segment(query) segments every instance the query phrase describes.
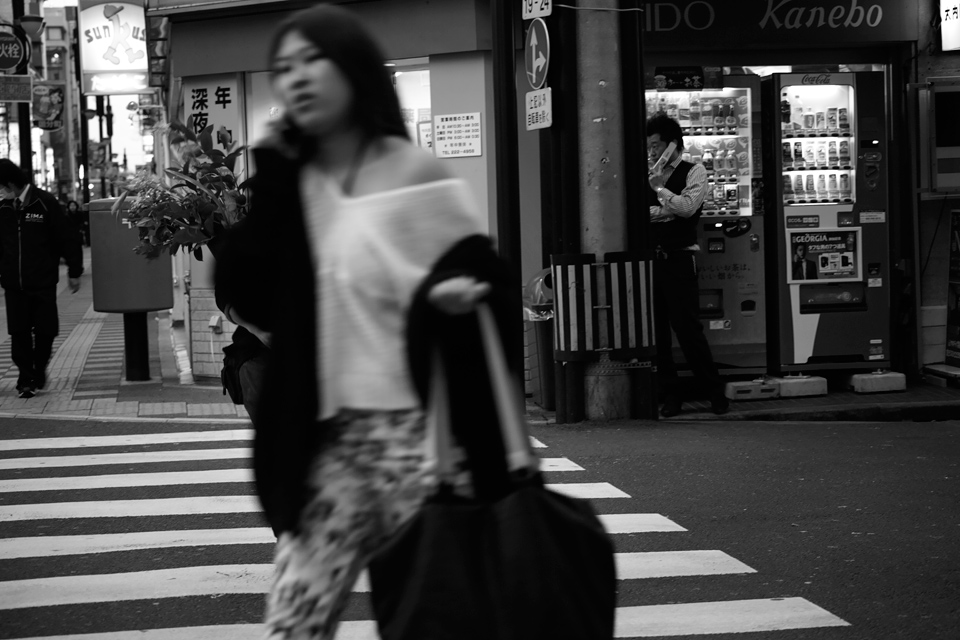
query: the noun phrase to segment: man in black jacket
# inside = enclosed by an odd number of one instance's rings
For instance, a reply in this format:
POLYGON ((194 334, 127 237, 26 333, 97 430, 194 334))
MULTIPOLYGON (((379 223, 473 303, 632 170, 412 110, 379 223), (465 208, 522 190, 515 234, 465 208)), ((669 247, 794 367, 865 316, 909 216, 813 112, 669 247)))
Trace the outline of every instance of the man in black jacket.
POLYGON ((706 171, 702 164, 692 164, 681 159, 683 147, 682 130, 676 121, 661 113, 647 120, 646 128, 648 151, 652 160, 658 160, 672 142, 676 145, 662 172, 649 177, 650 194, 650 227, 656 254, 653 273, 654 291, 655 334, 657 349, 658 380, 664 395, 664 403, 660 412, 663 417, 670 417, 679 414, 682 406, 682 392, 672 354, 671 327, 686 360, 695 375, 707 385, 713 412, 720 415, 727 412, 729 403, 724 394, 724 385, 719 375, 699 319, 699 293, 695 253, 699 250, 696 229, 702 210, 707 187, 706 171))
POLYGON ((17 390, 20 398, 32 398, 47 382, 46 368, 51 356, 53 342, 59 330, 56 289, 59 278, 60 257, 65 258, 68 267, 69 289, 75 294, 80 288, 80 276, 83 271, 82 251, 79 236, 54 196, 35 186, 18 166, 8 159, 0 159, 0 284, 5 292, 8 332, 11 337, 11 356, 19 371, 17 390))

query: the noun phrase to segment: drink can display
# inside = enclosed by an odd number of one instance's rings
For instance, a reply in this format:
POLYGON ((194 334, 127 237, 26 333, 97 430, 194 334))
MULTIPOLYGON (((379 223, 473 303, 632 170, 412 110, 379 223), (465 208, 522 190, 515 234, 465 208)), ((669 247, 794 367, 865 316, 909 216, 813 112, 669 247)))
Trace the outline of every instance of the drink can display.
POLYGON ((821 166, 826 165, 827 161, 827 157, 826 148, 825 144, 821 143, 817 145, 816 156, 816 163, 821 166))
POLYGON ((821 193, 826 191, 827 187, 826 178, 824 174, 818 174, 817 183, 817 191, 821 193))
POLYGON ((736 128, 738 121, 735 102, 732 98, 728 100, 726 106, 725 123, 728 128, 736 128))
POLYGON ((826 117, 824 111, 817 111, 815 115, 816 121, 816 128, 819 130, 826 130, 826 117))
POLYGON ((726 159, 726 170, 732 177, 738 175, 738 162, 737 157, 734 151, 728 151, 726 159))
POLYGON ((849 123, 848 112, 847 108, 838 108, 838 127, 842 130, 849 129, 849 123))
POLYGON ((800 142, 794 142, 794 161, 799 164, 803 162, 803 144, 800 142))
POLYGON ((704 127, 712 127, 714 123, 714 106, 710 100, 703 100, 701 103, 701 122, 704 127))
POLYGON ((837 192, 838 188, 837 174, 829 174, 828 181, 828 190, 832 192, 837 192))
POLYGON ((839 160, 837 145, 836 141, 830 141, 828 145, 828 160, 831 165, 834 165, 838 164, 839 160))
POLYGON ((813 173, 806 176, 805 187, 806 192, 815 192, 814 179, 813 173))
POLYGON ((811 165, 815 164, 815 160, 814 143, 806 143, 804 146, 804 158, 807 163, 811 165))
POLYGON ((788 175, 783 175, 783 190, 785 195, 792 194, 793 192, 793 187, 791 177, 788 175))
POLYGON ((807 107, 807 109, 803 117, 803 128, 808 130, 815 129, 815 115, 811 107, 807 107))
POLYGON ((794 190, 799 193, 802 194, 804 190, 803 176, 797 175, 795 179, 795 185, 794 190))
POLYGON ((792 146, 790 142, 783 142, 782 145, 782 160, 785 166, 791 165, 793 160, 792 150, 792 146))
POLYGON ((739 190, 737 186, 727 186, 726 189, 726 199, 728 203, 734 204, 738 202, 739 196, 739 190))
POLYGON ((839 186, 842 197, 850 197, 850 182, 848 174, 845 173, 840 175, 839 182, 839 186))
POLYGON ((838 107, 832 107, 827 109, 827 113, 826 117, 827 123, 827 128, 834 130, 838 128, 838 107))
POLYGON ((846 140, 841 140, 839 143, 839 150, 838 155, 840 164, 849 165, 851 160, 849 146, 849 142, 846 140))

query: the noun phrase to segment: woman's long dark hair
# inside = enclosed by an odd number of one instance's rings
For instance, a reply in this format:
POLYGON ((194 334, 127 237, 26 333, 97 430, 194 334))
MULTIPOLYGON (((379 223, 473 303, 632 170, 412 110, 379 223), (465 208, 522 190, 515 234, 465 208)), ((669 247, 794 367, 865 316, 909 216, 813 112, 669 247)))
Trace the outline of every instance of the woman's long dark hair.
MULTIPOLYGON (((289 32, 296 31, 320 49, 344 73, 353 90, 353 111, 356 122, 369 138, 395 134, 409 140, 409 134, 402 118, 399 101, 379 45, 355 14, 338 6, 324 4, 296 12, 281 23, 274 35, 269 49, 271 65, 282 39, 289 32)), ((287 125, 294 129, 289 134, 297 134, 301 145, 306 142, 290 121, 287 125)))

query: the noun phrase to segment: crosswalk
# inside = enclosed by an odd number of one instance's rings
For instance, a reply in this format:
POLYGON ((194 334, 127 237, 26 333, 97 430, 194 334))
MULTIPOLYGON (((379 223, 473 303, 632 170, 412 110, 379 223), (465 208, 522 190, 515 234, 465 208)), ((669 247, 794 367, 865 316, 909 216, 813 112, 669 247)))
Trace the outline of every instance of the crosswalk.
MULTIPOLYGON (((46 640, 251 640, 259 637, 263 597, 272 579, 271 550, 275 537, 262 523, 253 490, 249 459, 252 431, 221 425, 188 424, 181 430, 155 429, 159 423, 139 423, 135 432, 99 436, 94 422, 84 422, 77 435, 0 440, 0 620, 5 620, 2 638, 46 640)), ((773 632, 822 627, 848 626, 846 622, 806 599, 793 596, 754 599, 676 602, 617 607, 616 637, 647 638, 728 633, 773 632)), ((574 460, 551 456, 548 448, 534 440, 552 491, 593 500, 611 536, 681 535, 687 531, 681 524, 657 513, 623 512, 633 497, 610 483, 581 481, 586 470, 574 460)), ((617 552, 617 578, 625 585, 663 579, 709 580, 719 576, 748 576, 758 571, 717 548, 617 552)), ((364 573, 353 588, 353 602, 337 640, 378 640, 368 603, 369 581, 364 573)))

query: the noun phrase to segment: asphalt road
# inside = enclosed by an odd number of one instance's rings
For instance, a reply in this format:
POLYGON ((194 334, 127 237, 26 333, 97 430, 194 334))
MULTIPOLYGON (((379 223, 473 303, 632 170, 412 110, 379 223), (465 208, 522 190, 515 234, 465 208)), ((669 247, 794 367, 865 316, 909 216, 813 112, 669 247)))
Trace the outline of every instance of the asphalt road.
MULTIPOLYGON (((639 505, 603 504, 606 510, 634 509, 660 513, 689 530, 682 534, 633 535, 619 540, 618 550, 720 549, 755 569, 757 574, 628 582, 621 589, 621 604, 770 597, 803 597, 850 623, 850 627, 780 631, 755 637, 867 640, 903 639, 950 640, 960 639, 960 423, 768 423, 694 422, 539 428, 534 431, 554 455, 559 451, 587 469, 584 480, 603 479, 630 494, 639 505)), ((710 638, 745 638, 720 634, 710 638)))
MULTIPOLYGON (((591 501, 603 518, 625 517, 631 522, 614 535, 619 567, 618 637, 728 638, 882 640, 886 639, 953 640, 960 638, 960 423, 797 423, 673 422, 533 427, 550 483, 560 490, 602 495, 591 501)), ((257 637, 270 570, 272 535, 263 525, 247 474, 250 433, 238 424, 147 421, 0 420, 0 640, 117 632, 108 639, 241 640, 257 637), (168 630, 153 636, 135 630, 168 630)), ((340 640, 372 638, 368 595, 351 595, 340 640)))

